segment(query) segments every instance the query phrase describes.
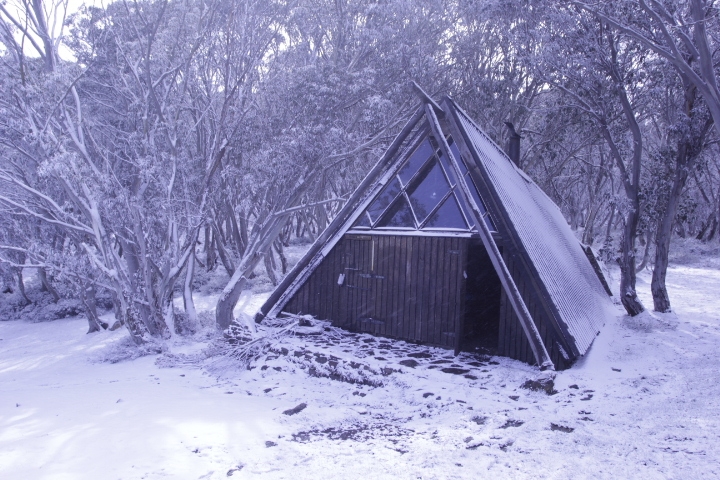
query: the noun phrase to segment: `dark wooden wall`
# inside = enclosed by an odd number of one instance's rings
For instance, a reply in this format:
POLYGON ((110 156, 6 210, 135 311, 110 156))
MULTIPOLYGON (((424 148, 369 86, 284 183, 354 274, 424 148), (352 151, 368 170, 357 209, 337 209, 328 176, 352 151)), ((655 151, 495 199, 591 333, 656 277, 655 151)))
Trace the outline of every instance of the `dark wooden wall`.
MULTIPOLYGON (((503 254, 504 260, 539 331, 549 355, 557 370, 569 367, 568 359, 562 354, 561 349, 550 326, 548 315, 535 288, 531 284, 528 274, 523 271, 519 262, 515 261, 513 256, 508 254, 506 249, 503 254)), ((498 354, 529 363, 534 365, 535 361, 530 345, 519 321, 507 298, 504 289, 501 295, 500 324, 498 354)))
POLYGON ((465 282, 463 271, 466 262, 469 239, 457 237, 372 235, 347 234, 332 250, 284 308, 287 312, 312 314, 318 318, 331 320, 334 325, 351 330, 434 345, 455 348, 464 314, 465 282), (346 275, 342 285, 337 285, 340 274, 346 275))
MULTIPOLYGON (((366 235, 346 234, 284 307, 287 312, 309 314, 332 321, 334 325, 350 330, 450 348, 457 348, 465 318, 466 279, 463 274, 468 262, 468 248, 470 239, 457 237, 366 235), (341 286, 337 284, 340 274, 346 275, 341 286)), ((567 368, 569 364, 555 339, 546 311, 529 279, 513 256, 504 251, 503 257, 538 328, 553 362, 558 369, 567 368)), ((533 364, 535 359, 527 339, 503 289, 501 289, 497 354, 533 364)))

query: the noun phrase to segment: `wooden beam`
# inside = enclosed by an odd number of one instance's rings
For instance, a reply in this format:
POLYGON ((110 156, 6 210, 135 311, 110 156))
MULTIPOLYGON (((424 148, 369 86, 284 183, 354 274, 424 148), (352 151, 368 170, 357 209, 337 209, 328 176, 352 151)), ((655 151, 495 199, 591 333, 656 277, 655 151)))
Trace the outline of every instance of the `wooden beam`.
POLYGON ((537 363, 541 370, 554 370, 554 365, 549 355, 538 330, 506 265, 481 212, 480 207, 476 203, 462 175, 458 161, 452 154, 433 109, 426 106, 426 115, 443 152, 449 160, 458 185, 465 201, 469 205, 481 238, 513 309, 520 321, 521 326, 528 340, 537 363))
MULTIPOLYGON (((567 359, 571 364, 580 354, 574 341, 566 328, 560 324, 562 318, 556 306, 550 301, 550 295, 529 255, 522 245, 515 227, 496 193, 487 185, 490 184, 488 171, 480 171, 482 163, 474 149, 470 150, 474 160, 473 164, 468 165, 471 175, 479 188, 484 185, 484 189, 487 193, 483 198, 489 210, 493 210, 495 224, 499 227, 504 227, 506 239, 504 239, 506 248, 510 249, 512 254, 517 254, 516 259, 526 273, 536 297, 545 312, 548 320, 551 324, 554 337, 568 355, 567 359)), ((460 131, 458 115, 463 116, 472 122, 470 118, 450 97, 446 96, 445 101, 452 106, 452 112, 449 116, 456 130, 460 131)), ((496 148, 498 152, 506 157, 509 163, 512 163, 499 146, 482 131, 482 135, 496 148)), ((525 177, 527 181, 532 181, 523 170, 516 169, 518 174, 525 177)), ((462 137, 463 142, 468 143, 469 139, 462 137)))
POLYGON ((436 115, 440 118, 444 118, 445 112, 440 105, 436 102, 421 88, 417 82, 412 81, 412 86, 418 96, 420 97, 424 104, 431 105, 436 115))

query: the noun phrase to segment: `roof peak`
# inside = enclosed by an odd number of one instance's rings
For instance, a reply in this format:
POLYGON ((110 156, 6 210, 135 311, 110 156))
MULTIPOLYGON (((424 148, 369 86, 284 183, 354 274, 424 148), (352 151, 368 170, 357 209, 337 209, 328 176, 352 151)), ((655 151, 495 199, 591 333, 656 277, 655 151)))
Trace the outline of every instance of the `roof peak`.
POLYGON ((445 116, 445 112, 439 104, 423 90, 417 82, 413 80, 411 84, 416 93, 424 103, 429 104, 433 109, 438 118, 442 118, 445 116))

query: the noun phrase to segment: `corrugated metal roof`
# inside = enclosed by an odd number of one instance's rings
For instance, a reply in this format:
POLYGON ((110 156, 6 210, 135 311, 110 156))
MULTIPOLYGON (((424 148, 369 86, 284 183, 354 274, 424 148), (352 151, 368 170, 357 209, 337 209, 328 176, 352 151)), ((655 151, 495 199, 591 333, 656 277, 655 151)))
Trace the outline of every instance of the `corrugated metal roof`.
POLYGON ((459 120, 487 173, 490 185, 499 199, 500 208, 504 208, 521 244, 527 252, 529 258, 559 315, 558 324, 570 345, 574 344, 580 355, 585 353, 610 314, 611 302, 577 239, 557 206, 526 174, 516 167, 489 137, 469 118, 457 108, 459 120))

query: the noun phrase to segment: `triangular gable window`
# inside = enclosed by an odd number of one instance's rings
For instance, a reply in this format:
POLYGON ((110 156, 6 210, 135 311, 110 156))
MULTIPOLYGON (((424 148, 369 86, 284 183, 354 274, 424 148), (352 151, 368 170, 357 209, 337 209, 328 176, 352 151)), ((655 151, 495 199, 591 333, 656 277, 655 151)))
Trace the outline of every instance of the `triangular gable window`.
POLYGON ((404 185, 407 185, 412 178, 431 157, 434 153, 433 148, 430 143, 430 139, 426 138, 415 151, 400 170, 398 176, 404 185))
MULTIPOLYGON (((428 134, 418 145, 399 169, 356 221, 352 228, 359 229, 444 229, 468 231, 475 230, 473 218, 465 201, 459 202, 458 187, 448 179, 455 178, 455 174, 449 176, 447 171, 451 168, 448 158, 444 157, 435 139, 428 134)), ((495 230, 469 174, 467 166, 452 138, 448 137, 451 154, 457 158, 463 176, 491 231, 495 230)))

